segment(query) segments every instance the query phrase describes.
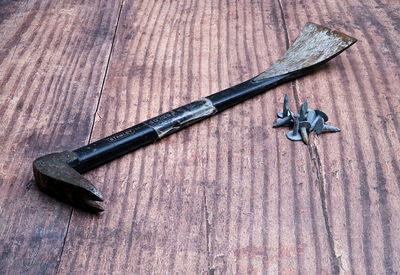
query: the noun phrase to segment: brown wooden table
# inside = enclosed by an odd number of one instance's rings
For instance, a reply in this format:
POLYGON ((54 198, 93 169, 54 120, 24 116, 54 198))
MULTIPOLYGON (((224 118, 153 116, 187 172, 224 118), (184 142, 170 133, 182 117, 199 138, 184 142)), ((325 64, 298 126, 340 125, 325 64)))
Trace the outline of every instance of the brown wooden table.
POLYGON ((400 4, 398 0, 233 1, 49 1, 4 1, 0 2, 0 157, 0 274, 136 274, 140 273, 163 274, 240 273, 301 274, 393 274, 400 272, 400 4), (329 26, 358 38, 359 42, 315 73, 277 88, 159 142, 121 158, 86 175, 104 194, 106 211, 98 216, 85 213, 53 199, 39 191, 33 180, 31 165, 36 157, 50 152, 74 149, 175 107, 238 83, 258 74, 273 63, 293 40, 307 21, 329 26), (330 117, 330 123, 343 129, 339 134, 311 135, 311 144, 293 143, 285 138, 286 129, 272 129, 272 125, 285 93, 290 94, 292 110, 307 100, 311 107, 323 109, 330 117))

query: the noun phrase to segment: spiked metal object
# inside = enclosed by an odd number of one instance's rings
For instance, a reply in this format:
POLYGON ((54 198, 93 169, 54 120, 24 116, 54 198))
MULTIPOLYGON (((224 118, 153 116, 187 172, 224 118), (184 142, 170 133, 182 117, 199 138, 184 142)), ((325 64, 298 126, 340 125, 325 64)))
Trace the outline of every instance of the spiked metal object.
POLYGON ((308 134, 314 130, 315 130, 318 136, 323 133, 332 132, 340 132, 340 129, 336 127, 330 125, 326 125, 325 122, 328 121, 328 116, 324 112, 320 110, 316 110, 308 109, 308 101, 301 105, 299 114, 292 113, 288 107, 289 103, 289 99, 287 94, 285 94, 284 101, 284 110, 279 112, 277 121, 273 124, 273 128, 285 126, 289 126, 289 127, 293 125, 293 129, 289 131, 286 135, 289 140, 296 141, 302 140, 304 144, 308 144, 309 140, 308 134), (287 117, 284 117, 283 113, 287 113, 287 117))
POLYGON ((165 113, 115 134, 75 150, 49 154, 36 159, 33 163, 33 169, 36 182, 41 190, 56 198, 72 205, 91 212, 100 212, 104 209, 95 202, 104 200, 99 191, 89 182, 81 174, 108 162, 129 152, 156 141, 162 138, 203 119, 213 115, 283 83, 308 73, 309 71, 333 58, 355 43, 356 39, 337 31, 333 31, 328 28, 312 23, 307 23, 293 44, 282 57, 263 73, 249 80, 232 87, 165 113))

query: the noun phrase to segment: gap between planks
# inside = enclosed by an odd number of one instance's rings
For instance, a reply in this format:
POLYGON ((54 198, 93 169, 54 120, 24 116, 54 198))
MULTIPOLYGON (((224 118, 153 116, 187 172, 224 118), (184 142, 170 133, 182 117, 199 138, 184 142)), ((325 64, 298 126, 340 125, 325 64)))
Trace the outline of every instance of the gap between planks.
MULTIPOLYGON (((122 11, 122 9, 124 4, 124 0, 122 0, 120 6, 114 31, 111 45, 103 78, 97 103, 95 111, 93 116, 93 120, 88 139, 88 145, 91 141, 92 135, 94 127, 95 121, 96 116, 99 108, 100 102, 104 87, 109 67, 112 55, 112 53, 114 46, 116 36, 122 11)), ((60 256, 58 259, 58 262, 56 266, 56 274, 59 274, 60 270, 60 265, 64 250, 71 222, 72 216, 75 208, 71 208, 69 219, 67 225, 67 229, 65 234, 61 251, 60 256)))
MULTIPOLYGON (((326 231, 329 245, 331 266, 333 274, 338 274, 340 270, 338 260, 336 253, 332 234, 330 229, 329 220, 325 198, 325 193, 324 182, 322 172, 322 164, 319 155, 317 146, 312 147, 310 143, 307 145, 309 153, 317 172, 317 178, 321 201, 321 208, 323 213, 326 231)), ((95 111, 93 116, 93 120, 87 143, 90 143, 92 136, 96 117, 99 107, 112 56, 116 36, 124 3, 124 1, 121 1, 112 41, 107 62, 95 111)), ((209 258, 209 226, 207 204, 207 197, 204 190, 203 195, 203 201, 205 209, 205 214, 204 218, 207 229, 205 233, 207 242, 207 257, 209 258)), ((282 27, 284 31, 286 48, 288 49, 290 45, 289 37, 282 4, 281 0, 277 0, 279 5, 282 22, 282 27)), ((56 270, 59 275, 59 268, 63 254, 67 236, 68 234, 71 220, 74 209, 71 207, 67 229, 64 239, 62 248, 56 270)), ((299 111, 300 105, 299 92, 296 86, 296 80, 291 81, 293 93, 297 110, 299 111)), ((211 265, 212 260, 208 258, 208 270, 212 272, 211 265)))
MULTIPOLYGON (((339 274, 340 272, 339 261, 335 249, 333 237, 330 227, 329 217, 327 208, 326 199, 326 193, 324 185, 323 169, 317 146, 312 146, 310 142, 307 145, 308 151, 313 164, 316 169, 318 187, 320 195, 321 205, 325 226, 329 246, 329 250, 331 267, 332 274, 339 274)), ((278 1, 282 19, 282 25, 284 30, 286 43, 286 48, 288 49, 290 45, 289 36, 285 19, 284 12, 281 0, 276 0, 278 1)), ((300 110, 301 105, 299 97, 299 92, 296 86, 296 80, 291 81, 293 93, 295 99, 295 103, 298 113, 300 110)))

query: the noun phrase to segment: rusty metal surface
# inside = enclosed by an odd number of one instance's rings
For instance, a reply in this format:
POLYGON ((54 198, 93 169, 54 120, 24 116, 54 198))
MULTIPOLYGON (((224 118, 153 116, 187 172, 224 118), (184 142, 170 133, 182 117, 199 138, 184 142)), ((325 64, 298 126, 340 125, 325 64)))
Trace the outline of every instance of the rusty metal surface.
POLYGON ((84 210, 92 212, 99 212, 103 211, 103 208, 93 201, 102 201, 103 199, 99 191, 86 179, 68 164, 76 159, 76 157, 74 153, 67 151, 63 152, 46 155, 37 159, 33 163, 33 170, 37 185, 44 192, 62 201, 84 210))
POLYGON ((255 78, 256 81, 259 80, 293 72, 325 62, 341 53, 344 50, 356 42, 356 39, 347 35, 337 31, 333 31, 326 27, 309 22, 304 27, 293 44, 282 57, 264 72, 255 78))

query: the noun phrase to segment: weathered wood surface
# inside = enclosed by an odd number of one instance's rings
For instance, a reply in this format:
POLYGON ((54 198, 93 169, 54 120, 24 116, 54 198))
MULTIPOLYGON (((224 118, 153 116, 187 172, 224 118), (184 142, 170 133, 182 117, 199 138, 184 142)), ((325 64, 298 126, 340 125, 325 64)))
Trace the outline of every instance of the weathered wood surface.
POLYGON ((343 132, 338 135, 322 136, 314 141, 309 149, 316 162, 321 162, 317 166, 318 184, 324 188, 326 210, 337 263, 341 270, 358 274, 392 274, 400 272, 400 218, 398 212, 400 205, 400 173, 399 114, 400 99, 398 95, 400 47, 398 41, 400 33, 400 7, 398 2, 384 3, 380 1, 330 1, 324 5, 318 4, 297 5, 293 0, 283 4, 290 38, 295 39, 297 22, 308 19, 317 14, 320 22, 352 34, 360 40, 354 47, 331 63, 328 69, 316 72, 315 77, 318 81, 308 77, 298 81, 297 90, 301 101, 307 100, 330 114, 332 123, 339 125, 343 132))
POLYGON ((84 145, 88 141, 106 68, 119 11, 120 5, 111 1, 104 1, 96 4, 73 1, 48 1, 2 2, 0 9, 1 16, 0 37, 0 143, 2 147, 0 160, 0 274, 29 274, 54 273, 58 268, 68 230, 71 208, 61 204, 39 192, 32 179, 32 160, 51 151, 57 151, 84 145))
POLYGON ((59 4, 53 1, 5 2, 0 11, 0 109, 2 131, 0 138, 3 149, 0 165, 0 273, 122 274, 133 273, 242 273, 379 274, 400 272, 400 236, 399 227, 400 193, 399 98, 397 94, 400 61, 399 38, 400 4, 394 1, 295 1, 187 1, 114 1, 59 4), (341 30, 359 39, 358 43, 318 71, 293 83, 286 84, 143 149, 137 151, 87 174, 87 176, 104 194, 106 211, 99 217, 75 210, 40 193, 32 181, 31 162, 35 157, 53 151, 75 148, 180 105, 243 81, 261 72, 278 58, 308 20, 341 30), (312 136, 310 146, 289 142, 284 136, 286 129, 271 129, 285 92, 290 94, 292 110, 305 100, 328 113, 331 123, 342 128, 342 133, 312 136))

